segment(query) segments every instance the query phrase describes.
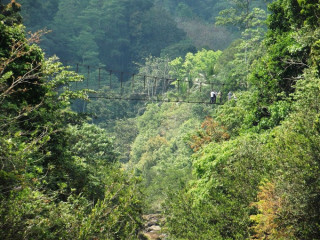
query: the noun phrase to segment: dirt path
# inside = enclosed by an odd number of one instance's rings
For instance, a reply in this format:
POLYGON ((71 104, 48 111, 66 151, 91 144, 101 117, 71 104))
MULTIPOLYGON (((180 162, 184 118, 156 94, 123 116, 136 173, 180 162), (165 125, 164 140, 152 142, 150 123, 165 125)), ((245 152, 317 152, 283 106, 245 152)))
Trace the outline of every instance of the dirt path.
POLYGON ((164 220, 160 214, 150 214, 148 215, 144 215, 143 218, 145 220, 145 224, 143 234, 148 240, 164 240, 166 239, 166 235, 161 232, 161 225, 162 225, 164 220))

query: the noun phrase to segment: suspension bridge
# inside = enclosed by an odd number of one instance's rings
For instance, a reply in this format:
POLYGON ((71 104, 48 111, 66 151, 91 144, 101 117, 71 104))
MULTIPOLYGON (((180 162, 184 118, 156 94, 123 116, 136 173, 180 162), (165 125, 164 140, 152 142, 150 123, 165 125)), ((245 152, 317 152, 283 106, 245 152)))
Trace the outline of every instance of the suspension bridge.
POLYGON ((224 92, 224 84, 206 80, 201 76, 194 78, 190 78, 180 79, 172 78, 168 75, 158 76, 121 71, 114 70, 103 67, 96 67, 77 63, 75 64, 68 64, 72 70, 84 76, 84 80, 81 82, 75 82, 68 86, 72 90, 90 89, 95 91, 94 93, 90 93, 89 98, 94 99, 104 99, 115 100, 136 101, 159 102, 193 103, 194 104, 221 104, 227 100, 227 93, 224 92), (210 101, 210 93, 213 91, 217 94, 214 102, 210 101))

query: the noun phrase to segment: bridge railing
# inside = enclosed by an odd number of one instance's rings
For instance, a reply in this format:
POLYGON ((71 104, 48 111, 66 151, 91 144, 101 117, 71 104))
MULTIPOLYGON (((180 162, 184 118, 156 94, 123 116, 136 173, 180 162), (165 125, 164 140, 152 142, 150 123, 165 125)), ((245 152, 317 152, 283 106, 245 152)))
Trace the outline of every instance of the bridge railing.
POLYGON ((168 77, 151 76, 128 72, 112 70, 105 67, 95 67, 79 64, 74 64, 69 67, 74 71, 84 76, 84 80, 80 82, 71 83, 69 87, 72 90, 90 89, 96 92, 90 94, 90 98, 122 99, 127 100, 152 101, 175 102, 204 103, 210 103, 210 92, 213 90, 221 93, 217 98, 216 103, 223 103, 226 99, 226 93, 223 92, 223 85, 218 83, 210 82, 203 79, 176 79, 168 77))

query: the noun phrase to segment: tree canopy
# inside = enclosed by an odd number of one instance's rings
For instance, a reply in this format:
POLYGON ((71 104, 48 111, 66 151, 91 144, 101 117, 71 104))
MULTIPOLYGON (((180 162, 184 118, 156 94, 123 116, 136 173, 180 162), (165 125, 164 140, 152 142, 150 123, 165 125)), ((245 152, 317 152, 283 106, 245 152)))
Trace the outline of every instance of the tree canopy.
POLYGON ((142 214, 161 213, 164 220, 162 228, 168 239, 319 239, 320 141, 320 80, 319 1, 295 0, 253 1, 233 0, 228 1, 212 0, 146 0, 34 1, 24 0, 19 3, 13 0, 5 3, 0 2, 0 239, 146 239, 140 231, 151 226, 143 223, 142 214), (220 96, 215 104, 210 104, 211 91, 220 96), (27 33, 23 18, 28 29, 43 28, 33 33, 27 33), (68 66, 68 61, 78 63, 77 67, 68 66), (224 39, 223 44, 217 44, 218 39, 224 39), (196 105, 191 99, 201 99, 196 105))

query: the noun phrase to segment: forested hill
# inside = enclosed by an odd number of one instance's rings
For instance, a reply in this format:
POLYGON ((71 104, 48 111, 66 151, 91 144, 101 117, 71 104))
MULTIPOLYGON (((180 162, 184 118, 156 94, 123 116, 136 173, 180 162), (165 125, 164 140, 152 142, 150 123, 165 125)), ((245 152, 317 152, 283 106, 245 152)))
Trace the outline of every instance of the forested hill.
POLYGON ((156 213, 162 215, 162 235, 157 237, 165 239, 191 239, 216 240, 241 239, 307 240, 320 239, 320 42, 320 6, 317 0, 277 0, 273 1, 241 0, 220 1, 208 0, 114 0, 4 1, 0 1, 0 238, 6 240, 29 239, 144 239, 156 233, 143 234, 145 214, 156 213), (189 99, 201 99, 201 103, 195 104, 189 99), (210 99, 211 92, 215 92, 216 98, 210 99), (130 77, 122 77, 125 71, 130 77))
POLYGON ((64 62, 75 62, 90 65, 99 65, 114 69, 129 71, 136 69, 135 63, 142 63, 146 57, 153 56, 167 55, 172 59, 179 56, 183 56, 188 52, 195 53, 196 49, 200 50, 204 47, 217 50, 226 48, 242 32, 236 27, 215 26, 216 18, 221 10, 243 8, 235 11, 236 14, 242 14, 246 7, 266 9, 266 5, 262 0, 249 2, 248 6, 240 6, 242 2, 217 0, 179 1, 169 0, 165 1, 149 0, 92 0, 88 1, 60 0, 55 1, 45 0, 21 0, 24 23, 29 30, 35 31, 45 28, 53 32, 45 35, 41 43, 42 48, 50 56, 55 54, 64 62))

